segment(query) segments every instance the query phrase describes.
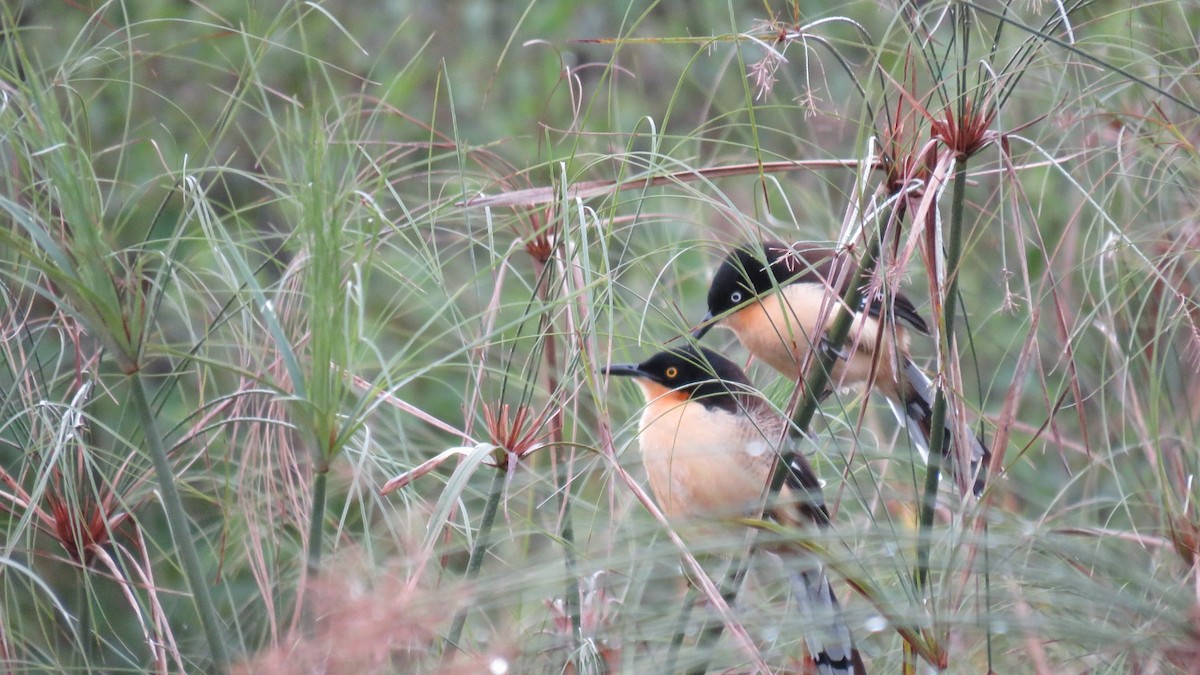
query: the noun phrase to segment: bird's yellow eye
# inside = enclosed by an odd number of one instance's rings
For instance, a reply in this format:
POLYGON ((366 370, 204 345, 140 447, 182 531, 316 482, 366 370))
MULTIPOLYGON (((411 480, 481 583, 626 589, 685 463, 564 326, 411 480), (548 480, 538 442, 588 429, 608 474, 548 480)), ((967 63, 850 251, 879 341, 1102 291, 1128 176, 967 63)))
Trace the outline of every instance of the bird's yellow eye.
POLYGON ((665 374, 667 378, 674 379, 678 374, 678 367, 669 367, 665 370, 665 374))

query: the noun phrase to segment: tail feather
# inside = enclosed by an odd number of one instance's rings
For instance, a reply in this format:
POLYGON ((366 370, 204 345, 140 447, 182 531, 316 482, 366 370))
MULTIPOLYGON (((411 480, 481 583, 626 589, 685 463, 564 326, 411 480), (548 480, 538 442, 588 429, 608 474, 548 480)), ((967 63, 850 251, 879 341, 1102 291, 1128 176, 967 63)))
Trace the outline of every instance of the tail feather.
POLYGON ((777 506, 775 516, 782 521, 797 524, 812 522, 823 528, 831 524, 830 514, 824 499, 821 483, 807 458, 801 454, 795 454, 790 461, 785 479, 785 484, 790 498, 782 501, 795 507, 800 514, 785 513, 777 506))
MULTIPOLYGON (((912 360, 907 360, 904 366, 904 374, 907 384, 904 405, 904 415, 910 435, 927 461, 928 457, 929 440, 932 436, 932 412, 933 392, 931 380, 912 360)), ((981 495, 986 485, 986 475, 991 453, 981 438, 970 434, 971 453, 970 476, 974 478, 973 491, 976 496, 981 495)), ((943 455, 949 456, 953 443, 954 434, 951 420, 948 415, 944 425, 943 455)))
MULTIPOLYGON (((866 670, 842 611, 820 560, 806 552, 785 546, 778 552, 786 555, 785 567, 792 592, 806 625, 805 640, 820 675, 865 675, 866 670)), ((802 527, 828 528, 831 524, 829 512, 823 497, 822 485, 805 455, 796 453, 788 466, 785 488, 771 515, 778 521, 802 527)))
POLYGON ((846 623, 839 603, 832 589, 822 566, 818 564, 805 569, 798 569, 789 565, 789 579, 801 612, 808 626, 805 632, 805 640, 820 675, 865 675, 866 669, 846 623))

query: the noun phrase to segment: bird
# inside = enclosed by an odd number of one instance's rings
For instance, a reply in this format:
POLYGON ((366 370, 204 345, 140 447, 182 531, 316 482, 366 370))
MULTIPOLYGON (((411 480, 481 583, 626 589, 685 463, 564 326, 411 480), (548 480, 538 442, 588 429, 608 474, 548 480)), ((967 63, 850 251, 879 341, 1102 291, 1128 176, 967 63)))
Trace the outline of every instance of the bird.
MULTIPOLYGON (((757 515, 770 482, 779 444, 786 438, 788 421, 757 393, 743 369, 714 351, 691 345, 663 350, 636 364, 610 364, 605 370, 609 376, 631 377, 640 388, 646 403, 640 419, 638 439, 641 455, 654 499, 672 524, 725 522, 734 527, 737 518, 757 515)), ((787 574, 802 611, 825 622, 824 630, 810 630, 804 638, 820 675, 862 675, 867 672, 820 561, 805 559, 802 564, 787 565, 787 574)), ((787 481, 768 516, 787 525, 830 527, 830 516, 823 499, 820 481, 805 457, 797 453, 788 468, 787 481)))
MULTIPOLYGON (((768 240, 759 247, 741 246, 728 253, 715 273, 707 295, 708 312, 691 336, 700 341, 714 326, 730 329, 747 351, 787 377, 799 382, 814 342, 820 348, 830 348, 824 337, 837 307, 856 274, 857 264, 848 256, 831 247, 810 243, 788 244, 768 240)), ((929 336, 929 328, 911 300, 899 291, 885 297, 882 293, 867 297, 855 309, 846 349, 837 352, 830 381, 840 388, 872 388, 885 396, 925 456, 932 433, 933 386, 930 378, 910 357, 910 330, 929 336)), ((986 485, 986 470, 991 454, 981 438, 969 434, 970 466, 967 481, 972 483, 972 492, 979 497, 986 485)), ((943 454, 949 455, 954 436, 952 421, 947 417, 944 430, 943 454)), ((818 392, 822 398, 830 392, 818 392)))

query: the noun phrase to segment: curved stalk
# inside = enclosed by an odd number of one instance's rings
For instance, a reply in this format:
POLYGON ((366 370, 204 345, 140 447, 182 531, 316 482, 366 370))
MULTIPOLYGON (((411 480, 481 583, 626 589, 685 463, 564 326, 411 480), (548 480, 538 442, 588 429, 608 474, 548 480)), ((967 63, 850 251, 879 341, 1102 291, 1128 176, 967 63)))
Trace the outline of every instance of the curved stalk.
POLYGON ((91 601, 88 584, 86 567, 81 567, 78 576, 78 615, 79 633, 82 649, 82 667, 89 670, 96 659, 96 652, 97 636, 94 632, 91 605, 91 601))
POLYGON ((179 494, 163 441, 158 431, 153 410, 140 373, 135 371, 130 376, 132 402, 139 416, 149 455, 157 475, 165 516, 209 645, 213 662, 213 671, 220 673, 228 673, 230 660, 223 634, 224 630, 219 618, 203 573, 190 525, 179 494))
MULTIPOLYGON (((574 548, 575 544, 571 508, 571 497, 569 487, 569 476, 559 476, 559 470, 552 471, 555 492, 560 495, 559 510, 561 522, 559 536, 564 543, 563 550, 567 578, 564 590, 564 608, 571 625, 573 650, 583 643, 579 575, 574 548)), ((553 269, 541 257, 533 256, 538 284, 537 291, 544 308, 543 318, 544 326, 541 338, 544 345, 544 357, 547 370, 547 390, 555 393, 558 389, 558 364, 556 342, 551 327, 552 317, 550 312, 549 271, 553 269)), ((551 442, 557 448, 563 445, 561 411, 552 418, 551 442)), ((557 470, 556 462, 551 462, 557 470)))
MULTIPOLYGON (((736 599, 749 568, 753 545, 751 540, 742 553, 731 560, 720 587, 720 593, 727 603, 732 604, 736 599)), ((724 622, 717 618, 710 618, 702 628, 699 634, 697 644, 701 660, 695 667, 688 670, 688 675, 703 675, 707 672, 709 663, 714 653, 712 650, 724 629, 724 622)), ((681 643, 686 625, 686 614, 681 616, 679 631, 672 641, 673 649, 677 640, 681 643)), ((690 588, 686 603, 695 598, 690 588)))
MULTIPOLYGON (((477 575, 482 565, 482 561, 490 542, 491 533, 502 494, 506 475, 504 470, 498 469, 495 474, 488 499, 485 506, 475 544, 471 551, 465 575, 467 581, 473 580, 477 575)), ((464 607, 457 612, 453 620, 451 628, 447 635, 442 660, 446 663, 456 653, 469 607, 464 607)))
POLYGON ((678 654, 686 634, 686 628, 694 605, 701 595, 696 587, 689 584, 677 619, 675 632, 669 645, 664 663, 664 672, 676 672, 676 663, 678 659, 678 654))

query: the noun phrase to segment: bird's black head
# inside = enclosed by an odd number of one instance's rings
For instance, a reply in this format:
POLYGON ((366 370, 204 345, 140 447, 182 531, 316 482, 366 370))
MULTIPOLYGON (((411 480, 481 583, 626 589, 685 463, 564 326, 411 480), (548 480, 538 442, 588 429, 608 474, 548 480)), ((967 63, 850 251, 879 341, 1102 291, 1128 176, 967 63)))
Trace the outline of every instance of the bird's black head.
POLYGON ((680 391, 690 399, 696 400, 706 406, 735 411, 740 407, 736 396, 744 394, 753 389, 749 379, 739 366, 717 353, 707 349, 689 345, 660 352, 638 364, 613 364, 605 371, 611 375, 630 376, 645 379, 668 390, 680 391))
POLYGON ((766 242, 760 248, 740 247, 728 254, 715 273, 707 297, 708 313, 701 325, 693 334, 695 339, 701 339, 715 323, 714 320, 770 292, 805 272, 808 266, 801 256, 785 244, 777 242, 766 242))

